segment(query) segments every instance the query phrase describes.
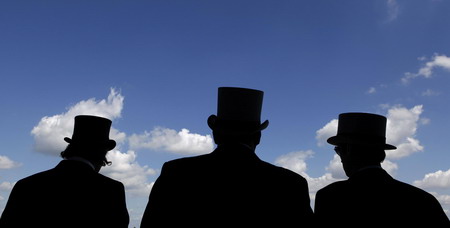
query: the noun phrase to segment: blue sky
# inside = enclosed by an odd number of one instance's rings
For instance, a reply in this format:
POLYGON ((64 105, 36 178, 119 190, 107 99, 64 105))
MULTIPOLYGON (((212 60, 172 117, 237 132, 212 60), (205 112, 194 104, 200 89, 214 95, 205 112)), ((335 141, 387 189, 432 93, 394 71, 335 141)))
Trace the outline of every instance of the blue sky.
POLYGON ((108 155, 114 164, 101 172, 125 183, 132 226, 138 226, 152 183, 157 177, 163 162, 176 158, 211 152, 214 145, 205 119, 216 112, 217 86, 234 86, 258 89, 265 91, 262 118, 270 121, 257 152, 261 159, 296 171, 308 179, 312 202, 316 191, 331 182, 344 178, 339 160, 325 140, 336 133, 336 120, 339 113, 355 111, 377 113, 389 117, 388 140, 400 149, 389 153, 384 166, 395 178, 433 192, 449 215, 450 205, 450 153, 448 143, 450 87, 450 2, 442 0, 300 1, 17 1, 0 1, 0 212, 4 206, 14 183, 21 178, 54 167, 60 159, 57 155, 66 146, 63 137, 71 136, 74 116, 78 114, 94 114, 113 119, 112 137, 118 141, 118 147, 108 155))

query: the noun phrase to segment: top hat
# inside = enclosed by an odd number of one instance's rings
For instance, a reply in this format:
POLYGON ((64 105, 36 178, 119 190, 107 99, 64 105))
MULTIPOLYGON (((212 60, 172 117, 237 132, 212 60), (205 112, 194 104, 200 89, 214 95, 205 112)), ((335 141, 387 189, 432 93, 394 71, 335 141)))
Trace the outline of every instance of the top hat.
POLYGON ((264 129, 268 126, 268 119, 262 123, 261 122, 260 118, 263 100, 263 91, 245 88, 227 87, 218 87, 218 98, 217 115, 211 115, 208 119, 208 125, 213 130, 218 130, 236 133, 252 133, 260 131, 264 129))
POLYGON ((116 141, 109 139, 109 134, 112 121, 108 119, 96 116, 83 115, 79 115, 75 117, 75 121, 73 133, 72 138, 65 137, 64 140, 69 143, 79 145, 97 145, 104 146, 108 151, 113 149, 116 145, 116 141))
POLYGON ((332 137, 328 138, 327 142, 332 145, 347 144, 359 144, 377 146, 382 146, 386 150, 392 150, 397 148, 392 145, 386 144, 386 125, 387 121, 386 117, 379 115, 367 113, 343 113, 339 115, 337 135, 332 137))

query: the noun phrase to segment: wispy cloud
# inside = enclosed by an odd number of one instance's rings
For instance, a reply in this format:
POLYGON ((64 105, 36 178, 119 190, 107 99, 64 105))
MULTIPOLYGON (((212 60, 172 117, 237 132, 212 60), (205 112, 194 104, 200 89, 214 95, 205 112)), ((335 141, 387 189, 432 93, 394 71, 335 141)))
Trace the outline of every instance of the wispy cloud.
POLYGON ((365 92, 368 94, 373 94, 377 92, 375 91, 377 91, 375 87, 371 87, 365 92))
POLYGON ((436 54, 432 57, 431 61, 426 62, 423 67, 420 68, 417 73, 412 73, 408 72, 404 74, 404 76, 401 80, 403 84, 407 84, 413 79, 419 77, 427 78, 431 78, 433 74, 433 70, 436 68, 441 68, 450 71, 450 58, 445 55, 440 55, 436 54))
POLYGON ((398 18, 399 12, 399 6, 396 0, 387 0, 387 10, 388 16, 387 21, 389 22, 393 21, 398 18))
POLYGON ((422 94, 420 95, 428 97, 432 96, 436 96, 440 95, 440 92, 435 91, 430 89, 425 90, 427 91, 422 92, 422 94))

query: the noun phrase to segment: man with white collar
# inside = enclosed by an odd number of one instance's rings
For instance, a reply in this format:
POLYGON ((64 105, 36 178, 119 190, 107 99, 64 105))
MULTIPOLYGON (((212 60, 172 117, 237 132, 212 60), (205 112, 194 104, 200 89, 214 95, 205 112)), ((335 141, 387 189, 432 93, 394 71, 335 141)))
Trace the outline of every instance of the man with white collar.
POLYGON ((99 174, 101 167, 111 163, 106 160, 106 154, 115 147, 116 141, 109 139, 110 126, 112 122, 108 119, 102 117, 81 115, 75 117, 75 124, 72 138, 63 138, 70 145, 60 154, 64 159, 55 168, 24 178, 16 183, 11 193, 4 211, 0 219, 0 227, 4 228, 15 227, 107 227, 128 228, 129 218, 126 206, 124 187, 122 183, 99 174))
POLYGON ((393 150, 397 148, 386 143, 385 133, 387 120, 384 116, 367 113, 343 113, 339 115, 337 135, 329 138, 327 142, 335 146, 335 151, 340 157, 345 172, 349 179, 330 184, 317 192, 315 200, 315 212, 319 227, 431 227, 435 228, 450 227, 450 222, 436 198, 421 189, 394 179, 380 166, 385 158, 385 150, 393 150))

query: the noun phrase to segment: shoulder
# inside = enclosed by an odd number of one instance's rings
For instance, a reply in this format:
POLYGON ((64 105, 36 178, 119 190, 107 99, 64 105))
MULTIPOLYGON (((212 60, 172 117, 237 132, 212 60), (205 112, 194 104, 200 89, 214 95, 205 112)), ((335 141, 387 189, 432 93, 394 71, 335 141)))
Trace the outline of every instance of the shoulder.
POLYGON ((204 154, 206 155, 201 155, 189 157, 180 158, 168 161, 164 163, 162 168, 165 169, 183 169, 188 168, 190 169, 197 166, 197 165, 204 164, 208 164, 207 161, 208 161, 210 156, 209 154, 204 154))
POLYGON ((33 184, 37 182, 42 182, 42 181, 50 178, 53 174, 53 169, 49 169, 51 170, 48 170, 33 174, 24 178, 20 179, 15 185, 16 186, 21 186, 26 185, 33 184))
POLYGON ((176 164, 177 165, 184 164, 188 164, 194 162, 202 161, 204 160, 208 160, 210 156, 210 154, 201 154, 203 155, 192 156, 180 158, 168 161, 164 164, 172 165, 176 164))
POLYGON ((433 195, 422 189, 407 183, 394 179, 393 180, 393 186, 394 184, 393 190, 398 192, 400 194, 411 196, 411 197, 414 196, 417 200, 424 199, 428 200, 428 198, 435 198, 433 195))
POLYGON ((261 166, 272 171, 283 175, 287 175, 291 177, 296 177, 300 176, 301 178, 301 175, 289 169, 279 166, 272 164, 268 162, 264 161, 261 160, 261 166))
POLYGON ((106 185, 113 186, 117 188, 124 188, 124 187, 123 183, 119 181, 106 176, 100 173, 97 173, 95 176, 98 182, 106 185))
POLYGON ((275 183, 285 182, 287 181, 288 183, 295 182, 300 183, 303 185, 307 185, 307 182, 305 178, 301 175, 289 169, 269 163, 270 162, 262 161, 262 159, 259 163, 259 168, 257 169, 261 174, 263 176, 269 180, 275 183))
POLYGON ((339 192, 345 191, 349 188, 348 181, 349 180, 343 180, 341 181, 337 181, 330 184, 317 191, 317 196, 320 196, 334 194, 339 194, 339 192))

